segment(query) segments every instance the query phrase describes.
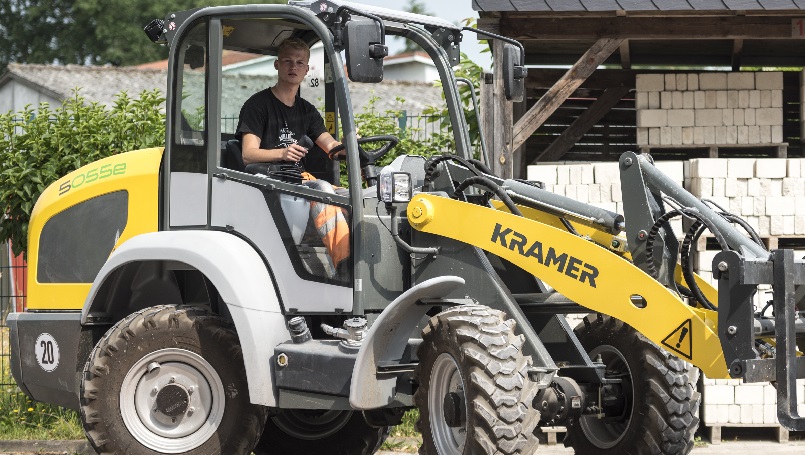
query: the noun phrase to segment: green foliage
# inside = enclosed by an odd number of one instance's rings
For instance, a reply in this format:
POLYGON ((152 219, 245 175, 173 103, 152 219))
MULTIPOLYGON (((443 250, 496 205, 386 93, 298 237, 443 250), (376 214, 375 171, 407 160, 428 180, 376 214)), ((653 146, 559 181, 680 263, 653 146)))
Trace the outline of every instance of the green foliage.
POLYGON ((42 103, 36 112, 29 105, 21 112, 0 115, 0 196, 6 216, 0 218, 0 241, 11 241, 15 255, 24 252, 27 246, 27 229, 34 203, 45 188, 62 176, 86 164, 117 153, 164 144, 165 130, 165 118, 161 110, 164 99, 157 90, 143 92, 138 99, 132 99, 124 91, 116 96, 114 105, 108 109, 96 103, 87 104, 77 91, 58 108, 53 111, 47 103, 42 103))

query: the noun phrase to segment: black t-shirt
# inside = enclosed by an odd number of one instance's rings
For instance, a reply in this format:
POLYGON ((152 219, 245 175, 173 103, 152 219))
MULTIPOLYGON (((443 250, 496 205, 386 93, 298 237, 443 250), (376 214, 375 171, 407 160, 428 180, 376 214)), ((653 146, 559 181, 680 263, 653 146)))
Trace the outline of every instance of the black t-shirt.
POLYGON ((239 138, 245 133, 252 133, 261 139, 260 148, 265 149, 285 148, 289 145, 297 142, 303 135, 307 135, 314 143, 320 135, 327 131, 320 114, 312 104, 297 95, 293 106, 287 106, 274 95, 270 87, 250 97, 243 106, 240 113, 237 134, 239 138))

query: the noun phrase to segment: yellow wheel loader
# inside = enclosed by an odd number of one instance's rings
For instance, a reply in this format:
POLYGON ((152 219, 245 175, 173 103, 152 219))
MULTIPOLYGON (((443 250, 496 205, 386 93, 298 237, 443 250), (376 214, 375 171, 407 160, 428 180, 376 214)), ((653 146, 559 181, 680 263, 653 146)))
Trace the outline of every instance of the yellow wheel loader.
MULTIPOLYGON (((172 13, 144 27, 150 39, 169 48, 165 147, 119 154, 78 169, 55 182, 39 198, 30 221, 28 310, 10 315, 13 375, 21 388, 34 399, 78 410, 91 445, 100 453, 139 454, 372 454, 408 409, 419 408, 422 455, 531 454, 538 448, 538 426, 566 425, 566 443, 581 454, 686 454, 692 449, 701 398, 695 387, 700 370, 710 377, 775 382, 780 423, 793 430, 805 430, 805 420, 796 413, 796 379, 805 377, 801 304, 805 265, 788 250, 767 251, 747 223, 688 193, 654 167, 651 156, 625 153, 619 161, 625 213, 615 213, 548 192, 537 182, 499 178, 474 157, 454 75, 464 31, 504 41, 504 68, 496 68, 508 99, 522 98, 525 73, 523 48, 512 40, 431 17, 336 1, 310 0, 281 5, 225 6, 172 13), (251 52, 270 62, 282 40, 296 36, 315 48, 317 74, 304 83, 300 95, 323 99, 325 127, 344 144, 348 187, 334 193, 299 184, 298 171, 275 163, 244 164, 231 110, 251 80, 224 68, 225 52, 251 52), (427 157, 401 155, 382 168, 377 162, 397 144, 395 136, 358 137, 349 82, 370 84, 382 81, 387 38, 404 37, 419 45, 431 58, 440 75, 453 138, 452 153, 427 157), (336 265, 309 217, 313 208, 341 211, 349 228, 349 257, 336 265), (691 246, 707 229, 722 248, 713 262, 717 290, 692 272, 691 246), (751 299, 760 283, 774 286, 774 318, 755 313, 751 299), (690 220, 681 245, 668 222, 675 216, 690 220), (569 326, 565 314, 587 314, 578 328, 569 326)), ((338 185, 340 168, 313 147, 308 156, 308 170, 321 179, 338 185)))

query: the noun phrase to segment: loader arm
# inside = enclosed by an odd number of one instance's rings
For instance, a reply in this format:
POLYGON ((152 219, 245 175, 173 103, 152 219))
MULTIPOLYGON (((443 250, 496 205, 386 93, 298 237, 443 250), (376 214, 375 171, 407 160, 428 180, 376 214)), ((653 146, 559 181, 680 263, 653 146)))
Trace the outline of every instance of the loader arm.
POLYGON ((413 228, 423 232, 446 237, 475 246, 509 261, 544 281, 562 295, 591 310, 615 317, 629 324, 652 341, 702 369, 709 378, 729 378, 728 371, 717 332, 717 312, 690 307, 674 293, 627 260, 622 253, 598 245, 608 237, 589 235, 596 243, 585 238, 582 230, 576 235, 556 226, 550 215, 539 215, 536 210, 520 206, 525 216, 520 217, 504 211, 459 201, 431 194, 418 194, 408 206, 408 219, 413 228))

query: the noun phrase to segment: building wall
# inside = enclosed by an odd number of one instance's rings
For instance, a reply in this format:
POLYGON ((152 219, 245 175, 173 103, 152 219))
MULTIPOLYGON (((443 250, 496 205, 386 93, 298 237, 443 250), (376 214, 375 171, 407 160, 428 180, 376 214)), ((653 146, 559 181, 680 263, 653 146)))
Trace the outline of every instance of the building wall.
POLYGON ((406 81, 417 82, 432 82, 439 79, 438 72, 435 67, 419 62, 410 62, 384 66, 384 80, 406 81))
POLYGON ((0 88, 0 113, 6 113, 10 111, 17 112, 23 110, 27 104, 36 107, 42 102, 47 102, 51 104, 51 107, 57 107, 61 105, 61 101, 48 96, 14 80, 11 80, 0 88))

